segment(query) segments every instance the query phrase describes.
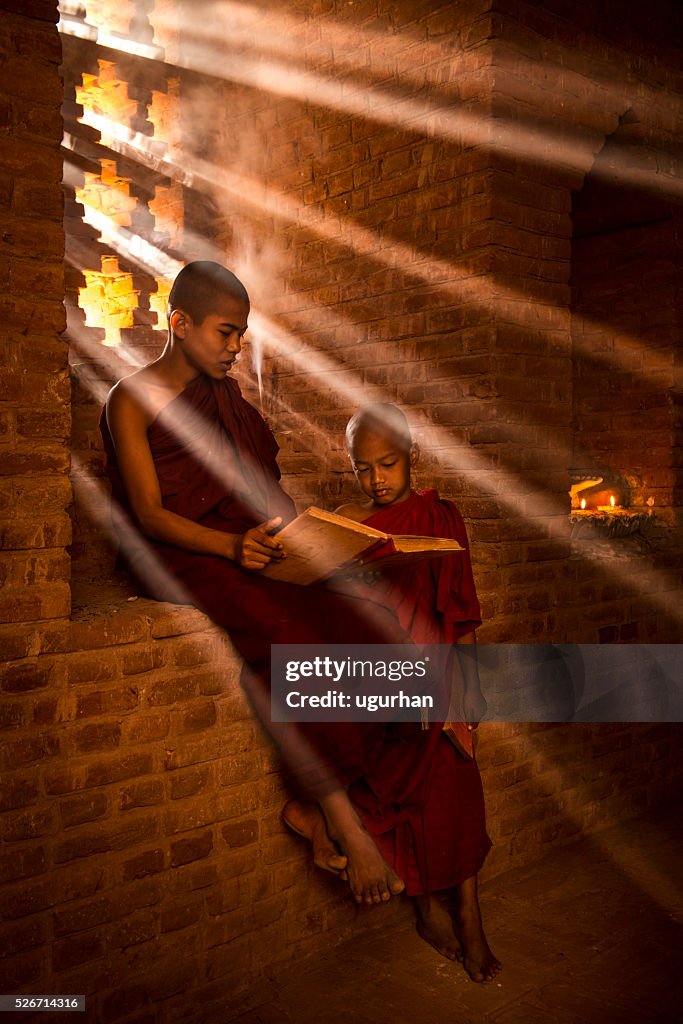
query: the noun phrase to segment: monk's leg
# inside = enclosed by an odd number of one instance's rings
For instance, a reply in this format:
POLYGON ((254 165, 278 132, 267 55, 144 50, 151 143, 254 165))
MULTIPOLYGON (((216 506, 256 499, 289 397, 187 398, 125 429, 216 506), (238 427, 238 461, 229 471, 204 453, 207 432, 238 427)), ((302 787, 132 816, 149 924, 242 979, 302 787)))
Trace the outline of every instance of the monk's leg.
POLYGON ((457 887, 457 897, 454 912, 454 925, 462 945, 464 966, 471 979, 476 982, 490 981, 494 979, 502 967, 501 962, 495 957, 490 948, 484 932, 478 896, 477 876, 473 875, 457 887))
POLYGON ((417 930, 419 935, 443 956, 452 961, 462 962, 463 954, 461 945, 455 933, 452 917, 447 907, 435 892, 414 898, 417 912, 417 930))
POLYGON ((403 891, 406 885, 389 866, 380 853, 374 840, 364 827, 345 790, 339 789, 327 796, 321 797, 319 802, 327 823, 327 832, 348 859, 346 871, 353 895, 357 903, 378 904, 403 891))
POLYGON ((329 836, 325 819, 318 803, 292 799, 283 807, 282 818, 286 825, 296 833, 307 839, 311 843, 314 863, 320 868, 337 875, 346 881, 347 857, 342 854, 329 836))

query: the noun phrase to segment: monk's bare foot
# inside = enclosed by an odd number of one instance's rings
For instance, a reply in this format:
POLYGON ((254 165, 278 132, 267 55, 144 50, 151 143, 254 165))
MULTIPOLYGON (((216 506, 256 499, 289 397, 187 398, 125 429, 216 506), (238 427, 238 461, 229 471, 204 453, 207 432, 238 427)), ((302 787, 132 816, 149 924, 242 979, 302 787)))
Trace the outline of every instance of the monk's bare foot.
POLYGON ((458 893, 458 902, 455 912, 454 923, 462 945, 464 966, 471 979, 477 983, 493 980, 502 968, 501 962, 495 957, 490 948, 484 932, 477 892, 476 876, 461 884, 458 893))
POLYGON ((320 798, 320 805, 327 823, 328 834, 348 860, 346 871, 353 896, 358 903, 377 904, 388 900, 405 889, 405 884, 383 859, 375 842, 363 825, 346 791, 340 787, 327 795, 320 798))
POLYGON ((293 831, 309 840, 313 848, 313 860, 317 867, 338 875, 346 881, 347 857, 340 853, 337 847, 328 835, 326 823, 322 812, 316 803, 306 803, 293 799, 286 804, 282 812, 283 821, 293 831))
POLYGON ((455 933, 451 916, 448 910, 434 894, 416 897, 416 902, 418 914, 417 927, 418 934, 440 954, 451 961, 463 962, 463 954, 461 945, 455 933))
POLYGON ((383 859, 371 835, 361 826, 336 838, 339 845, 348 858, 347 874, 354 899, 359 903, 364 902, 370 905, 385 902, 405 889, 405 884, 383 859))

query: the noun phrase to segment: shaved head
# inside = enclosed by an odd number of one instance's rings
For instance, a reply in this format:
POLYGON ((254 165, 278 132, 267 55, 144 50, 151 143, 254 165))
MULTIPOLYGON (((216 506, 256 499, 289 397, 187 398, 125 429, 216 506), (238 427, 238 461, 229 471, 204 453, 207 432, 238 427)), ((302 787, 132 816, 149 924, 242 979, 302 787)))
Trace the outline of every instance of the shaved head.
POLYGON ((353 451, 355 441, 360 433, 367 433, 384 436, 391 440, 401 451, 408 451, 412 444, 412 437, 408 422, 402 411, 395 405, 388 403, 372 403, 362 408, 349 420, 346 430, 346 442, 349 452, 353 451))
POLYGON ((241 302, 249 304, 249 296, 242 282, 229 270, 217 262, 200 260, 188 264, 177 274, 169 295, 169 312, 179 308, 189 315, 196 325, 202 324, 206 317, 217 309, 217 303, 221 296, 228 295, 241 302))

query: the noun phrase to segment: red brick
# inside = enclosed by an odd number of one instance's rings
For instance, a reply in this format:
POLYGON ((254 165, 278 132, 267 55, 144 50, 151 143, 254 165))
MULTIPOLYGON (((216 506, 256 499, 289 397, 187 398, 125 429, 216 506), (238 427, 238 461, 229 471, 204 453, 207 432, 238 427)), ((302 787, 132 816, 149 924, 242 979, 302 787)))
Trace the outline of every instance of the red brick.
POLYGON ((147 692, 147 703, 151 706, 167 705, 182 702, 198 695, 198 676, 194 673, 186 676, 167 679, 150 687, 147 692))
POLYGON ((182 929, 194 924, 199 920, 201 909, 201 904, 195 900, 179 904, 163 912, 161 916, 160 927, 161 933, 165 933, 182 929))
POLYGON ((28 806, 35 803, 38 793, 37 781, 34 772, 24 775, 5 772, 0 782, 0 812, 28 806))
POLYGON ((96 854, 125 849, 129 846, 154 838, 157 833, 157 824, 154 818, 139 818, 127 824, 117 823, 107 829, 103 828, 88 832, 82 829, 74 837, 55 844, 54 859, 57 864, 64 863, 77 858, 92 856, 96 854))
MULTIPOLYGON (((11 661, 27 657, 31 653, 34 642, 34 634, 32 628, 23 628, 15 626, 9 627, 0 627, 0 661, 11 661)), ((0 666, 0 681, 3 677, 4 666, 0 666)))
POLYGON ((48 972, 43 949, 24 953, 7 960, 3 965, 3 987, 14 992, 26 991, 28 987, 33 992, 46 991, 48 986, 45 982, 48 972))
POLYGON ((119 807, 122 811, 137 807, 150 806, 161 803, 164 798, 164 787, 162 781, 151 779, 121 788, 119 807))
POLYGON ((195 970, 192 965, 183 963, 176 954, 176 958, 172 961, 159 958, 154 972, 148 975, 146 985, 149 998, 153 1005, 174 995, 191 990, 196 978, 195 970))
MULTIPOLYGON (((29 216, 61 222, 63 214, 63 193, 60 188, 29 180, 17 180, 13 198, 13 212, 21 216, 29 216)), ((36 291, 42 295, 52 295, 61 298, 63 294, 63 268, 44 268, 42 279, 27 264, 24 260, 17 267, 17 276, 13 284, 23 285, 22 289, 30 293, 36 291)))
POLYGON ((0 705, 0 729, 14 729, 20 727, 24 722, 24 705, 17 703, 5 703, 0 705))
POLYGON ((55 825, 55 813, 53 808, 5 815, 2 820, 2 833, 4 842, 12 842, 40 837, 53 832, 55 825))
POLYGON ((117 758, 90 763, 86 772, 86 787, 103 785, 128 778, 151 773, 153 762, 150 754, 125 754, 117 758))
POLYGON ((237 823, 226 824, 221 827, 221 835, 224 841, 229 848, 239 847, 247 845, 258 841, 259 832, 257 820, 248 820, 237 823))
POLYGON ((129 745, 135 745, 149 742, 163 738, 170 732, 170 716, 167 711, 158 713, 139 713, 126 719, 122 725, 122 743, 129 745))
POLYGON ((58 938, 70 934, 90 929, 110 920, 112 916, 112 904, 110 899, 106 897, 91 899, 86 903, 75 907, 71 906, 56 912, 52 915, 54 934, 58 938))
POLYGON ((205 701, 200 704, 196 704, 183 715, 182 728, 183 732, 188 732, 199 731, 213 726, 216 722, 216 707, 213 700, 205 701))
POLYGON ((156 914, 146 913, 132 916, 110 928, 107 933, 110 945, 115 948, 126 948, 152 939, 156 936, 158 928, 156 914))
POLYGON ((129 881, 147 877, 152 874, 158 873, 164 869, 164 852, 160 849, 153 849, 137 855, 123 862, 123 881, 129 881))
POLYGON ((2 933, 3 955, 8 958, 14 957, 21 951, 43 945, 47 940, 47 924, 45 920, 34 919, 4 928, 2 933))
POLYGON ((211 830, 176 841, 171 844, 171 866, 174 867, 204 858, 210 854, 213 848, 213 835, 211 830))
POLYGON ((35 847, 19 847, 0 855, 0 878, 4 884, 19 879, 29 878, 45 871, 47 862, 46 853, 44 846, 35 847))
POLYGON ((14 693, 26 692, 47 687, 49 685, 53 669, 53 663, 44 660, 33 659, 1 667, 0 680, 4 691, 14 693))
POLYGON ((169 791, 171 799, 177 799, 193 795, 205 788, 210 779, 211 771, 209 766, 203 766, 196 768, 191 768, 187 770, 174 773, 170 776, 169 783, 169 791))
POLYGON ((36 411, 31 409, 18 409, 17 414, 17 432, 19 437, 28 440, 34 440, 40 438, 55 438, 62 439, 67 437, 69 433, 70 412, 68 408, 36 411))
POLYGON ((106 793, 100 792, 79 795, 61 800, 59 808, 64 826, 69 827, 97 819, 106 815, 108 811, 108 797, 106 793))
POLYGON ((55 970, 59 972, 74 966, 85 963, 105 955, 103 933, 98 929, 66 938, 55 943, 53 947, 53 965, 55 970))
POLYGON ((216 640, 212 637, 195 637, 174 646, 172 650, 172 660, 179 667, 190 667, 210 661, 216 652, 216 640))
POLYGON ((77 717, 97 716, 102 714, 128 711, 138 706, 139 696, 137 689, 132 687, 126 687, 97 691, 77 695, 76 712, 77 717))
POLYGON ((123 675, 132 675, 147 672, 159 667, 163 664, 163 651, 158 647, 150 648, 146 645, 133 650, 123 652, 121 664, 123 675))
MULTIPOLYGON (((140 983, 129 983, 104 996, 102 1003, 102 1019, 107 1022, 116 1021, 123 1017, 127 1017, 147 1004, 148 999, 145 985, 140 983)), ((119 944, 113 938, 111 943, 115 946, 119 944)))
POLYGON ((119 723, 111 722, 102 722, 84 726, 74 731, 73 740, 75 748, 80 752, 85 752, 116 749, 120 743, 121 727, 119 723))
POLYGON ((66 664, 67 677, 68 683, 77 684, 95 682, 115 679, 117 674, 117 667, 114 658, 110 652, 104 652, 97 655, 89 654, 73 656, 66 664))

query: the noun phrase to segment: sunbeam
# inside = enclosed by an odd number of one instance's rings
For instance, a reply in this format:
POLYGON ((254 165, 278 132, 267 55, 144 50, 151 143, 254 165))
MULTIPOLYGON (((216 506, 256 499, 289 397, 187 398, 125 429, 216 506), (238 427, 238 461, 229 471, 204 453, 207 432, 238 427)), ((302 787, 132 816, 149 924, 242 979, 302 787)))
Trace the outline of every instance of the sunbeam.
MULTIPOLYGON (((214 35, 194 41, 190 29, 177 66, 275 95, 318 105, 429 137, 437 137, 469 147, 483 146, 493 151, 530 161, 539 166, 557 166, 585 174, 600 141, 593 129, 566 121, 556 128, 552 122, 525 127, 519 120, 510 121, 500 112, 491 118, 489 104, 465 102, 449 98, 435 102, 428 97, 421 98, 361 82, 354 88, 347 79, 313 72, 281 60, 267 59, 261 55, 247 56, 230 49, 230 37, 221 36, 220 49, 214 35)), ((683 199, 683 181, 659 168, 637 167, 626 161, 610 170, 610 175, 621 183, 665 191, 673 198, 683 199)), ((115 51, 131 53, 136 41, 106 34, 107 42, 102 44, 115 51)), ((59 23, 63 34, 78 35, 83 30, 68 18, 59 23)), ((584 117, 591 110, 584 108, 584 117)))
MULTIPOLYGON (((183 159, 182 166, 167 154, 159 155, 150 139, 96 115, 91 125, 111 135, 110 148, 190 188, 201 188, 226 195, 233 204, 250 208, 258 215, 268 214, 338 245, 346 246, 357 256, 375 260, 421 283, 438 289, 439 294, 497 316, 501 322, 518 323, 546 333, 553 330, 563 331, 568 336, 570 310, 537 300, 530 304, 528 292, 503 282, 497 274, 472 268, 465 258, 459 264, 435 258, 415 247, 392 238, 388 232, 374 232, 357 223, 351 216, 328 217, 290 196, 277 193, 261 181, 188 155, 183 159), (543 307, 542 319, 534 313, 538 307, 543 307)), ((671 370, 671 355, 648 347, 638 338, 626 336, 628 351, 595 352, 586 339, 575 338, 577 349, 612 367, 619 366, 656 386, 661 386, 661 371, 671 370), (647 354, 647 358, 633 371, 634 354, 647 354)), ((67 133, 64 141, 68 149, 78 150, 78 138, 67 133)), ((599 329, 599 322, 581 317, 584 330, 599 329)), ((95 211, 98 229, 102 215, 95 211)))
MULTIPOLYGON (((493 465, 482 455, 465 445, 454 446, 453 435, 431 422, 430 429, 439 450, 439 461, 443 471, 474 474, 479 486, 497 498, 506 509, 541 527, 548 539, 567 540, 567 508, 553 495, 529 483, 526 479, 498 465, 493 465)), ((313 374, 337 394, 341 394, 349 406, 357 407, 370 400, 367 384, 349 367, 341 367, 333 358, 307 346, 264 315, 254 310, 252 314, 252 327, 259 339, 258 343, 274 353, 284 356, 307 373, 313 374)), ((114 247, 120 245, 122 254, 130 250, 136 253, 141 266, 145 266, 144 258, 149 252, 154 258, 154 267, 167 266, 169 258, 146 242, 141 246, 129 237, 132 233, 111 223, 105 224, 101 213, 97 220, 114 247)), ((645 571, 638 565, 638 588, 646 593, 647 598, 674 615, 666 591, 674 585, 659 571, 645 571), (651 593, 653 582, 658 582, 663 593, 651 593)), ((627 566, 614 567, 614 571, 633 587, 636 559, 626 558, 627 566)), ((444 276, 450 264, 438 264, 444 276)), ((175 428, 183 440, 183 428, 180 422, 175 428)), ((177 261, 172 262, 168 277, 174 273, 177 261)), ((220 471, 220 467, 211 467, 213 472, 220 471)), ((565 316, 567 311, 557 311, 565 316)), ((683 619, 683 614, 674 617, 683 619)))

